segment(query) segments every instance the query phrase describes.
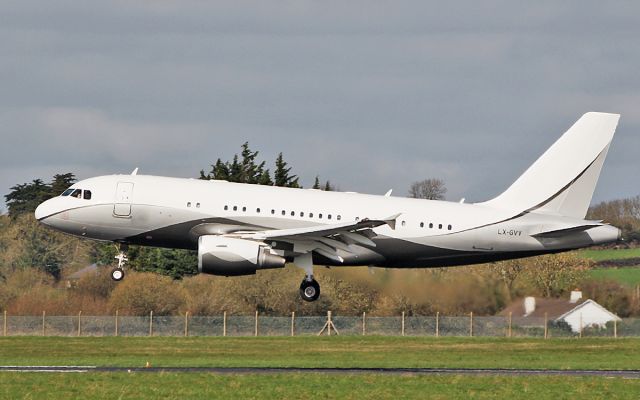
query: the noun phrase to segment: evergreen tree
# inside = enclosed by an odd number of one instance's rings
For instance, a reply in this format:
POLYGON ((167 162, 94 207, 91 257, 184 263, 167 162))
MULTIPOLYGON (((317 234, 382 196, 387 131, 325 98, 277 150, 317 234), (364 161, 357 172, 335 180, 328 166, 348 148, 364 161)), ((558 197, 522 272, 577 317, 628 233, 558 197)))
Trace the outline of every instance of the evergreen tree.
POLYGON ((326 191, 333 191, 336 189, 331 185, 329 180, 327 180, 324 186, 323 190, 326 191))
POLYGON ((34 212, 37 206, 44 201, 51 197, 51 186, 46 184, 40 179, 36 179, 29 183, 19 184, 10 188, 11 192, 4 197, 8 208, 9 215, 14 218, 21 214, 25 213, 34 212))
POLYGON ((282 153, 279 153, 275 163, 276 167, 274 174, 274 185, 277 186, 285 187, 300 188, 297 175, 290 175, 291 167, 288 167, 286 162, 284 161, 282 153))
POLYGON ((318 190, 320 189, 320 185, 319 176, 316 176, 315 179, 314 183, 312 188, 314 189, 318 189, 318 190))
POLYGON ((72 173, 66 173, 64 174, 58 174, 54 175, 51 184, 51 191, 50 193, 51 197, 59 196, 62 192, 71 186, 76 180, 76 176, 72 173))

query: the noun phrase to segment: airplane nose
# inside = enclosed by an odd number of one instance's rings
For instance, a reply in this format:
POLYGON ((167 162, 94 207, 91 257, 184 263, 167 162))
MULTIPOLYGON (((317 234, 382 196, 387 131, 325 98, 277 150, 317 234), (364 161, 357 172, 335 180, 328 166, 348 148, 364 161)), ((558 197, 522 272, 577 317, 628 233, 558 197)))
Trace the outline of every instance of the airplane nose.
POLYGON ((35 216, 36 220, 41 221, 52 214, 52 210, 51 209, 49 200, 48 200, 38 205, 35 211, 35 216))

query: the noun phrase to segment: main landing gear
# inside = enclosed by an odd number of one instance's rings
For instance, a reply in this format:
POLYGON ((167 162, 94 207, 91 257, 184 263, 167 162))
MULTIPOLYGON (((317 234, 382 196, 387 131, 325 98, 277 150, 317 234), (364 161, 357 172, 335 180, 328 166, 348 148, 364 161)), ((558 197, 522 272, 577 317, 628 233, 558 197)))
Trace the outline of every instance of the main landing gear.
POLYGON ((300 295, 303 300, 310 302, 317 300, 320 294, 320 286, 316 280, 311 276, 306 276, 303 280, 300 286, 300 295))
POLYGON ((118 260, 118 267, 113 269, 111 272, 111 278, 115 281, 121 281, 124 277, 125 273, 124 272, 124 265, 128 260, 127 256, 128 246, 125 244, 120 244, 119 249, 119 254, 114 258, 118 260))
POLYGON ((310 302, 312 302, 318 299, 320 295, 320 286, 313 276, 313 264, 312 255, 310 252, 294 258, 294 264, 299 267, 305 270, 306 275, 300 286, 300 295, 303 300, 310 302))

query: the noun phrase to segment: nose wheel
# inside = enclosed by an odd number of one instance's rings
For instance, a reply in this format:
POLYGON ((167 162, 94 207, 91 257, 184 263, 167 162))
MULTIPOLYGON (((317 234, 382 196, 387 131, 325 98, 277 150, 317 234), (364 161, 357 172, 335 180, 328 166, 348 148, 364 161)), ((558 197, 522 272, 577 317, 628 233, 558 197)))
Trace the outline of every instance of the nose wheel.
POLYGON ((111 272, 111 278, 115 281, 121 281, 124 277, 125 274, 123 269, 119 267, 114 269, 111 272))
POLYGON ((127 254, 128 246, 125 244, 120 244, 119 249, 119 254, 114 258, 118 260, 118 266, 111 271, 111 278, 115 281, 121 281, 125 275, 124 270, 124 266, 128 260, 127 254))
POLYGON ((309 280, 309 278, 304 278, 300 286, 300 295, 302 299, 308 302, 312 302, 318 299, 320 295, 320 286, 316 280, 311 276, 309 280))

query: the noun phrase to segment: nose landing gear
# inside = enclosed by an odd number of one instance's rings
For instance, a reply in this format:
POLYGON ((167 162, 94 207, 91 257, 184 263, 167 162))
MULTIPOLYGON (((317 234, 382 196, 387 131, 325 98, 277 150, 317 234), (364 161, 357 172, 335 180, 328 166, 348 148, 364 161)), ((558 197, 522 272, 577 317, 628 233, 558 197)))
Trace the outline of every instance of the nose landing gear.
POLYGON ((114 258, 118 260, 118 267, 113 269, 111 272, 111 278, 115 281, 121 281, 124 277, 125 273, 124 272, 124 266, 128 259, 127 255, 128 247, 126 244, 120 244, 119 250, 120 250, 119 254, 114 258))

